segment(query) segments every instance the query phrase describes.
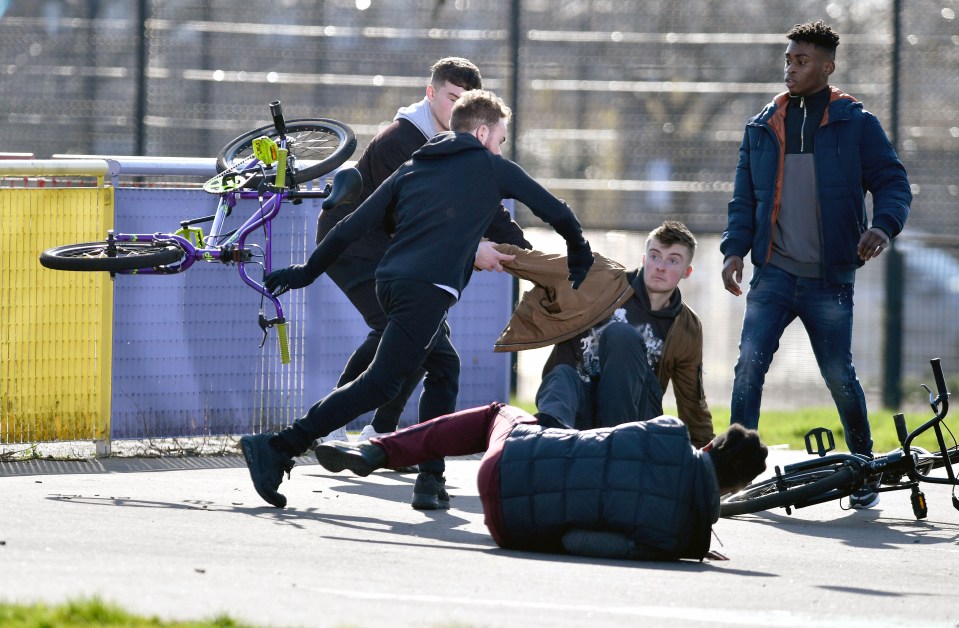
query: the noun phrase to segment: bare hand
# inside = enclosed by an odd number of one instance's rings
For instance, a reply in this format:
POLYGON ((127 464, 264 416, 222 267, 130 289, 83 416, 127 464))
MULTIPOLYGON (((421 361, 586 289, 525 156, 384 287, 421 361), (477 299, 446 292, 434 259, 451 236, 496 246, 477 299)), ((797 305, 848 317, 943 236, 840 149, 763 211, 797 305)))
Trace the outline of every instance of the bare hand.
POLYGON ((865 231, 862 235, 858 244, 857 252, 860 258, 864 261, 868 261, 880 255, 889 245, 889 238, 883 230, 874 227, 865 231))
POLYGON ((494 243, 487 241, 481 241, 477 250, 473 265, 475 269, 483 271, 490 271, 503 272, 502 262, 507 262, 515 260, 515 256, 501 253, 492 247, 494 243))
POLYGON ((722 270, 722 276, 725 289, 732 294, 736 296, 741 296, 742 290, 740 286, 743 277, 744 263, 742 258, 738 256, 732 255, 725 260, 722 270))

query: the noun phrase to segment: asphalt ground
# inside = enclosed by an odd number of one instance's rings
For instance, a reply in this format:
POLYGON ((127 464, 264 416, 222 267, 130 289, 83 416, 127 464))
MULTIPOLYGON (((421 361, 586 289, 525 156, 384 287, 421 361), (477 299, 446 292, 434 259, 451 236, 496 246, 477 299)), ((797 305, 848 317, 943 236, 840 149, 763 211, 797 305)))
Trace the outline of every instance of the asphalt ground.
MULTIPOLYGON (((478 458, 449 459, 447 476, 454 503, 450 511, 417 512, 408 505, 415 475, 380 471, 367 478, 329 473, 304 458, 281 488, 291 504, 283 511, 267 506, 256 495, 239 456, 0 463, 0 601, 56 603, 95 595, 137 613, 169 619, 210 619, 223 612, 247 624, 267 626, 546 626, 550 627, 696 625, 777 626, 959 626, 959 513, 951 505, 950 488, 928 486, 929 517, 916 521, 906 492, 884 493, 877 509, 850 512, 835 501, 787 514, 782 510, 718 521, 712 546, 730 560, 640 563, 505 551, 496 547, 486 531, 475 485, 478 458)), ((770 461, 780 465, 805 454, 773 449, 770 461)))

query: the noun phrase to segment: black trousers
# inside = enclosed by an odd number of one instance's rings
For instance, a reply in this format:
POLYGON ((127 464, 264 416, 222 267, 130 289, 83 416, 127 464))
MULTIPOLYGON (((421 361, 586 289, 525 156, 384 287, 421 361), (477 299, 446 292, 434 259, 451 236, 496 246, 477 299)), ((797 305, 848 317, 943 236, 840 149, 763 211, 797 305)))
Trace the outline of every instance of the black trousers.
MULTIPOLYGON (((387 323, 387 317, 377 298, 375 275, 377 261, 358 257, 342 256, 328 269, 326 273, 343 292, 364 319, 370 330, 367 336, 355 350, 347 362, 336 385, 339 388, 351 382, 370 366, 387 323)), ((372 422, 373 429, 382 433, 394 431, 398 426, 402 414, 408 401, 425 374, 421 367, 412 375, 406 379, 395 397, 376 409, 372 422)), ((419 422, 433 417, 420 415, 419 422)))
POLYGON ((576 368, 562 363, 545 374, 536 395, 537 410, 554 418, 567 427, 586 429, 615 426, 625 422, 650 420, 663 414, 662 405, 663 392, 658 379, 647 361, 645 344, 641 333, 627 323, 613 322, 604 329, 599 344, 599 361, 602 374, 588 383, 582 380, 576 368))
MULTIPOLYGON (((448 310, 456 301, 452 295, 430 283, 412 280, 393 280, 377 283, 377 294, 387 318, 387 323, 370 366, 350 383, 336 389, 312 406, 305 416, 279 433, 280 447, 290 455, 298 455, 306 451, 315 439, 349 423, 362 414, 379 407, 397 395, 406 380, 420 368, 425 369, 424 390, 420 400, 419 413, 421 417, 436 417, 452 413, 456 404, 460 364, 458 355, 449 338, 450 331, 446 319, 448 310)), ((446 468, 442 459, 420 464, 420 471, 441 472, 446 468)))

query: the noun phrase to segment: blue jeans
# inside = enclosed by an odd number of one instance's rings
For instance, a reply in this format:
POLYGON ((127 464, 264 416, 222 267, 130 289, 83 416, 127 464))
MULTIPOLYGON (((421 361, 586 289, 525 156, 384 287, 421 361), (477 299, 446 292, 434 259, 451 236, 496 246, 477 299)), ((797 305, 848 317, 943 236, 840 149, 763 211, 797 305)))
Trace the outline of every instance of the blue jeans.
POLYGON ((648 420, 662 415, 662 400, 663 392, 658 379, 648 363, 644 341, 639 331, 627 323, 615 322, 607 326, 600 337, 599 346, 600 375, 587 384, 581 379, 576 368, 565 364, 557 365, 545 375, 536 395, 537 410, 552 417, 567 426, 582 430, 603 427, 612 427, 627 422, 648 420))
POLYGON ((818 366, 836 405, 847 445, 851 452, 869 455, 872 451, 872 441, 864 394, 853 365, 851 352, 854 284, 829 284, 822 280, 799 277, 773 266, 756 269, 748 293, 731 400, 731 421, 753 429, 758 427, 764 380, 785 329, 797 316, 807 331, 818 366))

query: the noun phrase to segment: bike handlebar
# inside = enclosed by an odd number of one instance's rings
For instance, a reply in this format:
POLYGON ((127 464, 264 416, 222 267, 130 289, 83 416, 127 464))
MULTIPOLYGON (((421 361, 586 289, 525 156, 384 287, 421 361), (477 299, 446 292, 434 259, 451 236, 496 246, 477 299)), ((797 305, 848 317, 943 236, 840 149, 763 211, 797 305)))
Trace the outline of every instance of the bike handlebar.
POLYGON ((902 442, 903 449, 908 456, 911 450, 911 443, 919 436, 932 428, 940 451, 934 456, 933 467, 945 466, 947 478, 930 477, 927 470, 923 471, 917 468, 915 459, 910 456, 911 466, 910 477, 919 481, 959 485, 955 474, 951 468, 955 462, 955 452, 947 446, 944 437, 942 423, 949 410, 948 391, 943 374, 940 359, 936 358, 929 360, 936 383, 937 390, 934 394, 927 386, 922 385, 930 394, 930 405, 936 415, 911 432, 902 442))
POLYGON ((941 361, 940 358, 932 358, 930 362, 933 372, 936 384, 938 396, 940 400, 944 400, 948 398, 949 393, 945 381, 941 365, 941 361))
POLYGON ((270 103, 270 109, 274 125, 279 135, 283 138, 285 138, 286 126, 282 111, 281 101, 277 100, 270 103))

